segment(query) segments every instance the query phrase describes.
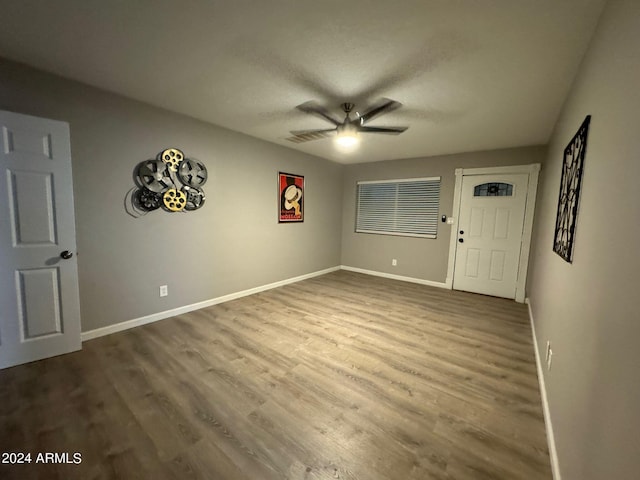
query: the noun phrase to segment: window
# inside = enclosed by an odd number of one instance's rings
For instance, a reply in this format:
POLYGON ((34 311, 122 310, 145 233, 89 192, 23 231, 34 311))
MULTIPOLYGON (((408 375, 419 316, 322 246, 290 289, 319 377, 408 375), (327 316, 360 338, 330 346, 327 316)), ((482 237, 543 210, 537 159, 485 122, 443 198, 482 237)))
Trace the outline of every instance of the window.
POLYGON ((503 183, 487 183, 475 186, 474 191, 474 197, 483 196, 512 196, 513 187, 511 184, 503 183))
POLYGON ((363 181, 357 183, 356 232, 419 237, 428 238, 436 238, 438 221, 440 182, 440 177, 377 181, 363 181))

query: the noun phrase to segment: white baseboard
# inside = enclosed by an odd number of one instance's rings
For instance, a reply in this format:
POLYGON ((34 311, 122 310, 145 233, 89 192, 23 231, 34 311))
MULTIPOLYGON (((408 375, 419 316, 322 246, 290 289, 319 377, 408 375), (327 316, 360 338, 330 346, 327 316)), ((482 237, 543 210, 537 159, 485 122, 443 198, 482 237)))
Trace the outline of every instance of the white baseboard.
POLYGON ((528 307, 528 311, 531 324, 537 369, 545 422, 547 440, 553 477, 554 480, 561 480, 561 476, 552 423, 550 413, 545 384, 543 367, 540 356, 535 329, 535 325, 531 305, 528 297, 524 300, 528 307))
POLYGON ((451 287, 446 283, 438 282, 411 277, 404 276, 369 270, 353 267, 342 265, 340 268, 344 270, 391 279, 403 281, 436 287, 440 288, 451 289, 451 287))
POLYGON ((82 332, 81 336, 82 342, 121 331, 151 323, 189 312, 236 299, 271 289, 340 270, 341 266, 337 266, 326 269, 268 284, 234 293, 192 304, 164 311, 92 330, 86 332, 82 332))

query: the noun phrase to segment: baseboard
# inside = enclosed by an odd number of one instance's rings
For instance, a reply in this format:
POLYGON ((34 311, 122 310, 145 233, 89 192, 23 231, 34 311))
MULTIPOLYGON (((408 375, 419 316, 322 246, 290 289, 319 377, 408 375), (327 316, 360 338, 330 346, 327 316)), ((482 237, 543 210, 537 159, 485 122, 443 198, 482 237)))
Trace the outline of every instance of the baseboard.
POLYGON ((540 356, 535 329, 534 319, 529 298, 525 298, 525 302, 528 306, 528 310, 532 331, 536 362, 543 409, 548 446, 553 478, 555 480, 561 480, 561 476, 552 423, 550 413, 545 384, 543 367, 540 356))
POLYGON ((340 265, 326 269, 272 283, 230 294, 196 303, 164 311, 92 330, 86 332, 82 332, 81 337, 83 342, 89 340, 161 320, 218 304, 282 286, 336 271, 341 269, 340 265))
POLYGON ((446 283, 438 282, 411 277, 404 276, 369 270, 343 265, 341 265, 340 269, 355 272, 370 275, 386 278, 403 281, 436 287, 440 288, 451 289, 451 287, 446 283))

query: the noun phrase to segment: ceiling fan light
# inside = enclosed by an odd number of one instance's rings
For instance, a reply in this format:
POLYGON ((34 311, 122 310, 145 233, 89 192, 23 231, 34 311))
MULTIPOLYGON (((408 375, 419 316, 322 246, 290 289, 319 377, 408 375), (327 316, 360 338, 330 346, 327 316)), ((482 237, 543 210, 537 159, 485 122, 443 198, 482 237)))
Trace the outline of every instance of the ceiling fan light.
POLYGON ((356 146, 359 142, 359 138, 357 132, 343 132, 337 136, 335 141, 338 146, 345 148, 352 148, 356 146))

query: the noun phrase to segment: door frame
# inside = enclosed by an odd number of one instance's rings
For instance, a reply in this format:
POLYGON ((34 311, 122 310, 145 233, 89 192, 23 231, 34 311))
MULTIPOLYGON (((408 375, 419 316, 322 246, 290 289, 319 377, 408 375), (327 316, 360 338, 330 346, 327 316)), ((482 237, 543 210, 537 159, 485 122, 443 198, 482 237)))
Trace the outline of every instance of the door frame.
POLYGON ((456 177, 454 190, 453 219, 450 238, 449 255, 446 282, 446 287, 453 290, 453 283, 457 246, 457 241, 462 191, 462 181, 464 176, 511 174, 528 174, 528 183, 522 239, 522 243, 518 267, 518 275, 516 285, 515 302, 524 303, 525 299, 525 291, 531 242, 533 223, 538 181, 541 163, 534 164, 498 167, 470 168, 459 168, 455 170, 456 177))

